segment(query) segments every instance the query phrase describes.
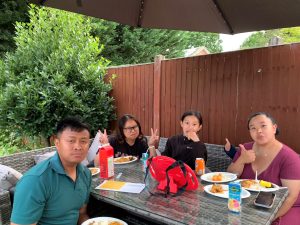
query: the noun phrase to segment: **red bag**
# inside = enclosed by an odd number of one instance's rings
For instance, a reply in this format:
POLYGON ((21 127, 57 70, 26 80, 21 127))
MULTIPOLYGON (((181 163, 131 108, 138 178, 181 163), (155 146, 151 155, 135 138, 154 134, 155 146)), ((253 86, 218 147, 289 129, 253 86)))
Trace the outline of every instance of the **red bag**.
POLYGON ((187 165, 181 161, 176 161, 175 159, 165 156, 156 156, 147 160, 147 168, 146 172, 145 181, 148 174, 148 170, 155 180, 159 182, 157 188, 157 189, 165 192, 165 194, 173 193, 174 194, 178 193, 179 194, 186 190, 196 190, 198 187, 198 180, 193 170, 187 165))

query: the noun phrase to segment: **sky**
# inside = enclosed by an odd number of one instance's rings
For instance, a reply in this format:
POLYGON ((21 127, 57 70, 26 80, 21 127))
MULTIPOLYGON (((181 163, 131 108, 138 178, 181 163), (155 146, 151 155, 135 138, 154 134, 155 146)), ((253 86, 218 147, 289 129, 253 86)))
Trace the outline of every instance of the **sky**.
MULTIPOLYGON (((253 32, 245 32, 247 33, 243 33, 232 35, 220 34, 220 38, 222 41, 223 52, 239 50, 240 45, 241 45, 246 38, 250 36, 253 32)), ((185 56, 187 56, 192 53, 195 49, 196 48, 192 48, 187 50, 186 51, 185 56)))
POLYGON ((232 35, 220 34, 220 37, 223 43, 222 42, 223 52, 238 50, 240 46, 246 38, 250 36, 253 33, 251 32, 245 32, 247 33, 243 33, 232 35))

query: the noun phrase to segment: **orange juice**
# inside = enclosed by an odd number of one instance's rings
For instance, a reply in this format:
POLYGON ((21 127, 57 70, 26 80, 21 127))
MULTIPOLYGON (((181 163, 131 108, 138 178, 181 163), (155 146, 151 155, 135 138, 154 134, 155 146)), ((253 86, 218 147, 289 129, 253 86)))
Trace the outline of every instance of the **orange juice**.
POLYGON ((109 145, 104 145, 100 147, 99 151, 99 155, 100 173, 100 178, 102 178, 106 179, 111 177, 114 176, 114 164, 113 160, 114 154, 114 149, 109 145))

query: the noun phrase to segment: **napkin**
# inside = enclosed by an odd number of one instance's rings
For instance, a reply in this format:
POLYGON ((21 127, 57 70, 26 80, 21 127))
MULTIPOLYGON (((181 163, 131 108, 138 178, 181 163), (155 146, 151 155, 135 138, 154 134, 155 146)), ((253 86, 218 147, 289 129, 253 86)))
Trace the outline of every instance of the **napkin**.
POLYGON ((91 162, 93 159, 94 161, 94 159, 99 148, 100 145, 101 147, 101 144, 99 140, 100 135, 100 131, 99 133, 98 131, 89 149, 87 156, 88 161, 91 162))
POLYGON ((123 192, 132 193, 139 193, 145 188, 145 184, 141 183, 134 183, 118 181, 111 180, 107 180, 105 181, 95 188, 95 189, 106 190, 123 192))

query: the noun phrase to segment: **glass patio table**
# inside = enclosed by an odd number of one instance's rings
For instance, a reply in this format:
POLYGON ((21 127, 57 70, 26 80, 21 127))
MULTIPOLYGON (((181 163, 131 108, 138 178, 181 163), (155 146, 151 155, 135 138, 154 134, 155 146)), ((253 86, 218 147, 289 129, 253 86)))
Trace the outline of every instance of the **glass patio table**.
MULTIPOLYGON (((169 196, 165 197, 162 195, 152 195, 146 187, 140 194, 135 194, 120 192, 108 191, 95 189, 103 180, 98 176, 93 178, 91 195, 97 199, 123 209, 144 219, 160 224, 201 224, 210 225, 222 224, 239 225, 244 224, 246 225, 271 224, 272 220, 288 194, 288 190, 283 188, 276 191, 276 198, 273 207, 270 209, 261 208, 254 206, 253 202, 258 192, 252 192, 250 197, 242 200, 242 210, 240 214, 231 213, 227 207, 227 199, 216 197, 199 190, 193 191, 184 191, 181 195, 173 197, 169 196)), ((129 182, 143 183, 145 174, 142 170, 142 163, 139 161, 124 165, 115 165, 115 177, 121 176, 117 180, 129 182)))

